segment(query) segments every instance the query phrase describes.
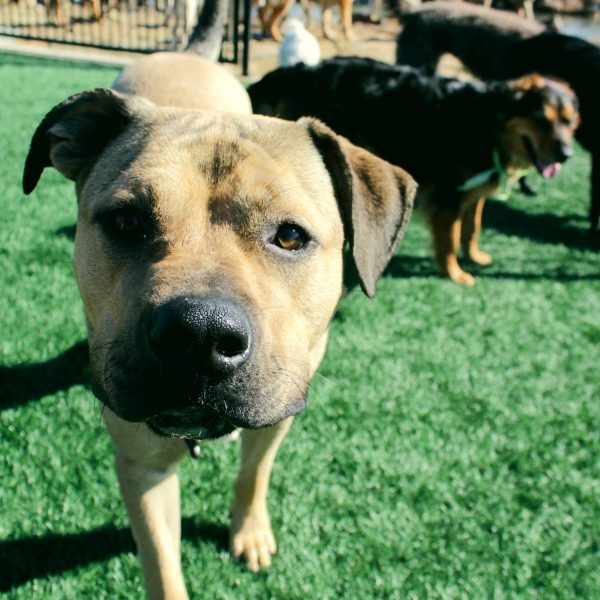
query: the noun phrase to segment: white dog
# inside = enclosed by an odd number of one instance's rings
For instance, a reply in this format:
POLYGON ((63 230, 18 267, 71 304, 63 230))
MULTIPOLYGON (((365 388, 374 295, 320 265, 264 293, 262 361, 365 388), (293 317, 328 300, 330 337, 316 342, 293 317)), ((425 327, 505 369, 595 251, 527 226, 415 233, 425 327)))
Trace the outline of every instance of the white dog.
POLYGON ((279 51, 279 66, 291 66, 298 63, 303 63, 309 66, 314 66, 320 62, 320 48, 317 40, 305 27, 302 21, 296 17, 287 18, 282 28, 284 35, 279 51))

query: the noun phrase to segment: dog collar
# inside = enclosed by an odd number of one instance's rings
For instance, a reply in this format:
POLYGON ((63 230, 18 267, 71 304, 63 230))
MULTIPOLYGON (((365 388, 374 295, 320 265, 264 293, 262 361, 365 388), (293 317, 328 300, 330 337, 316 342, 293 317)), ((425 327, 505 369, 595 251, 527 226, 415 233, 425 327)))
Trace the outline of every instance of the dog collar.
MULTIPOLYGON (((463 192, 469 191, 491 181, 494 177, 498 177, 498 183, 499 191, 490 197, 500 200, 506 200, 510 195, 512 186, 511 179, 501 160, 500 153, 495 147, 492 156, 493 167, 477 174, 467 180, 462 184, 457 186, 457 190, 463 192)), ((520 169, 515 174, 517 179, 527 172, 527 169, 520 169)))

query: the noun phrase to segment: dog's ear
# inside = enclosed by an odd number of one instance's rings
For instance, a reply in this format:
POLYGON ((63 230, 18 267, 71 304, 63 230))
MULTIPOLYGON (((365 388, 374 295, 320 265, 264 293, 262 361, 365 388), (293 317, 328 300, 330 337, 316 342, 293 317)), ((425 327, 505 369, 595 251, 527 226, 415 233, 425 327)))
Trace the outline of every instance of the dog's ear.
POLYGON ((24 192, 28 194, 34 190, 45 167, 53 166, 67 178, 74 180, 89 170, 108 143, 127 127, 133 117, 133 105, 140 103, 108 89, 98 88, 74 95, 56 106, 47 114, 34 133, 28 155, 25 164, 22 183, 24 192))
POLYGON ((416 182, 406 171, 390 164, 367 151, 352 144, 344 138, 337 135, 320 121, 310 118, 303 118, 298 121, 307 127, 314 144, 319 151, 331 178, 344 225, 345 235, 349 243, 363 291, 370 297, 374 297, 376 283, 392 256, 406 229, 412 210, 417 187, 416 182))

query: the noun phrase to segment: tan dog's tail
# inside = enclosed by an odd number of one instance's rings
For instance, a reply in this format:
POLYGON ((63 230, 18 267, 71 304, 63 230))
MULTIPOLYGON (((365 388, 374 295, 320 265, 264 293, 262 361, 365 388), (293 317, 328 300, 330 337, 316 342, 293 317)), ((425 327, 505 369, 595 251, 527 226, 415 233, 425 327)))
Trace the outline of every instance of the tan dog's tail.
POLYGON ((225 23, 229 13, 229 0, 205 0, 196 24, 191 34, 185 51, 197 54, 205 58, 216 61, 220 54, 225 27, 225 23))

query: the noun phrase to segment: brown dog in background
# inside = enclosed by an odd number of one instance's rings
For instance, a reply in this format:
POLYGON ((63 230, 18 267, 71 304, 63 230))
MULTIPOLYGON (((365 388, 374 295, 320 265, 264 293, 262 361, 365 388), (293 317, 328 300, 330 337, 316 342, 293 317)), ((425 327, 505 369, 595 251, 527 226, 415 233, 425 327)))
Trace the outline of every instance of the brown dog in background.
POLYGON ((416 186, 408 174, 344 140, 314 118, 290 122, 247 114, 249 105, 244 89, 220 67, 199 57, 159 53, 126 70, 114 85, 122 91, 140 92, 153 101, 213 109, 209 111, 159 107, 145 99, 99 88, 73 96, 51 110, 35 131, 22 181, 26 194, 34 189, 45 166, 53 166, 77 184, 78 220, 73 263, 87 319, 94 394, 102 401, 104 419, 115 444, 118 478, 140 556, 149 598, 188 598, 180 564, 180 521, 177 465, 187 453, 185 440, 212 439, 242 427, 242 455, 231 513, 231 552, 246 559, 252 571, 269 565, 276 549, 265 498, 274 457, 295 415, 304 408, 308 386, 325 352, 329 324, 342 291, 342 248, 347 239, 364 290, 369 296, 407 226, 416 186), (170 98, 163 94, 167 83, 172 86, 170 98), (238 113, 215 112, 225 107, 238 113))
MULTIPOLYGON (((63 27, 69 25, 69 20, 66 13, 65 7, 68 1, 69 0, 46 0, 46 11, 50 22, 57 26, 63 27)), ((101 0, 83 0, 82 5, 89 4, 93 20, 98 23, 103 19, 104 12, 101 0)))
MULTIPOLYGON (((264 31, 269 34, 277 41, 282 41, 283 37, 280 28, 283 21, 296 0, 258 0, 258 14, 264 31)), ((315 0, 321 8, 321 19, 324 37, 333 41, 336 37, 331 24, 332 10, 335 5, 339 4, 343 32, 346 39, 353 39, 352 18, 353 0, 315 0)), ((310 20, 311 0, 301 0, 300 2, 309 20, 310 20)))

